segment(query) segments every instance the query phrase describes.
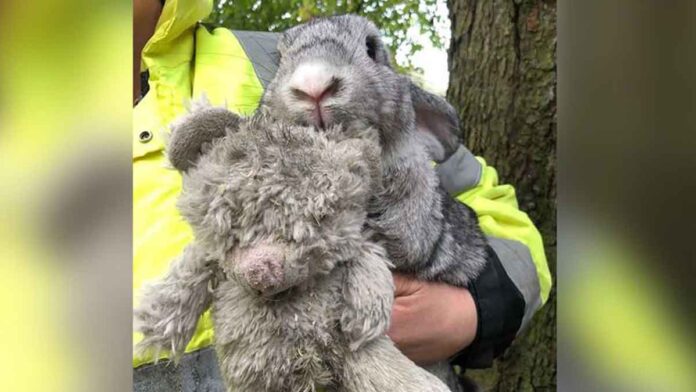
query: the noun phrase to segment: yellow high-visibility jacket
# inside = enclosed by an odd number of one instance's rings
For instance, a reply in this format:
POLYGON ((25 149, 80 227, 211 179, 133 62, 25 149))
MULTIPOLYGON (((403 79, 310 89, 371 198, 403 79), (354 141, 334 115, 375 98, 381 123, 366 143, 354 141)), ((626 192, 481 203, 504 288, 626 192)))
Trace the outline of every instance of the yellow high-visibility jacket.
MULTIPOLYGON (((257 107, 266 83, 273 77, 274 67, 275 36, 270 33, 241 32, 223 28, 210 29, 197 23, 209 14, 212 8, 212 0, 167 0, 154 33, 142 52, 142 70, 148 73, 148 91, 134 109, 133 126, 133 291, 135 300, 144 281, 156 278, 165 272, 170 261, 175 258, 192 239, 192 233, 175 208, 175 202, 180 190, 181 178, 178 172, 167 168, 162 136, 169 131, 168 124, 185 111, 185 102, 205 94, 214 105, 222 105, 239 114, 250 114, 257 107)), ((496 171, 481 158, 474 157, 463 145, 457 152, 436 168, 443 185, 458 200, 467 204, 477 212, 483 230, 489 237, 491 264, 471 288, 479 314, 479 328, 476 340, 467 354, 467 366, 485 366, 509 344, 511 339, 527 326, 532 316, 548 298, 551 280, 540 234, 526 214, 519 210, 513 186, 499 184, 496 171)), ((207 311, 199 322, 198 328, 186 351, 190 352, 212 345, 213 339, 211 320, 207 311)), ((134 357, 134 367, 151 362, 154 358, 134 357)), ((142 337, 135 333, 134 344, 142 337)))

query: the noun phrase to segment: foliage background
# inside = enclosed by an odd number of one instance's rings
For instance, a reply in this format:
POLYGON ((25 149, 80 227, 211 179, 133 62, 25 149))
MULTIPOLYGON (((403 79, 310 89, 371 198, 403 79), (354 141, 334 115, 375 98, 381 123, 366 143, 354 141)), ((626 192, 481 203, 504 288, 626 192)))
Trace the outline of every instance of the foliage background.
POLYGON ((441 28, 449 23, 447 15, 437 11, 440 0, 409 0, 405 1, 391 0, 275 0, 216 0, 214 8, 207 22, 241 30, 269 31, 278 32, 316 17, 350 13, 362 15, 376 23, 381 30, 397 67, 400 71, 418 75, 424 71, 412 62, 412 55, 423 49, 423 45, 409 31, 416 30, 417 34, 427 39, 436 48, 446 50, 447 33, 441 28))

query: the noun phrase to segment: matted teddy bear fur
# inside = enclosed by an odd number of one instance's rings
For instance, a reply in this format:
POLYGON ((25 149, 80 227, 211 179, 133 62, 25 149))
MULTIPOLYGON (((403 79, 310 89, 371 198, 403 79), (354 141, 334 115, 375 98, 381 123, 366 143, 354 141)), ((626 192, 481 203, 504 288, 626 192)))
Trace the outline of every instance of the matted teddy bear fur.
POLYGON ((327 391, 377 392, 392 391, 449 391, 442 382, 404 357, 384 334, 389 322, 393 298, 393 283, 384 249, 370 239, 371 233, 365 229, 368 200, 381 183, 380 154, 375 130, 367 129, 353 136, 336 127, 319 133, 312 128, 280 124, 260 112, 251 119, 240 119, 229 111, 202 106, 175 124, 168 149, 172 165, 183 172, 183 189, 177 206, 193 229, 196 239, 171 266, 165 277, 144 287, 141 304, 135 312, 136 326, 145 336, 136 349, 172 352, 176 358, 182 354, 195 329, 199 315, 211 306, 215 329, 215 345, 222 374, 229 391, 313 391, 319 387, 327 391), (213 117, 221 125, 216 134, 199 133, 200 120, 213 117))

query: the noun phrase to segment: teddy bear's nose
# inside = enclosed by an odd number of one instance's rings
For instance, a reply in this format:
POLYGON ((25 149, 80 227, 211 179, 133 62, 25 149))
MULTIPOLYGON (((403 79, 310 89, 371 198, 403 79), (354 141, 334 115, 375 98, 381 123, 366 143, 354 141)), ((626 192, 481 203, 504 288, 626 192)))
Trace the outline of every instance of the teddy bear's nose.
POLYGON ((271 246, 261 246, 246 250, 243 255, 237 267, 237 271, 250 287, 256 290, 263 292, 276 288, 282 285, 284 276, 283 265, 283 254, 279 249, 271 246))

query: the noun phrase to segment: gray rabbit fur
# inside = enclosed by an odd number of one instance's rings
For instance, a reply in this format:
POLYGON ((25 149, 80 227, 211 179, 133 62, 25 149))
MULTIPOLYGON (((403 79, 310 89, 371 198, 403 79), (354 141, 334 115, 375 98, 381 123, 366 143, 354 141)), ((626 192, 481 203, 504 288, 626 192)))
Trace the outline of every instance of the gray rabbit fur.
MULTIPOLYGON (((443 99, 421 89, 408 78, 395 72, 390 64, 389 56, 376 25, 364 18, 352 15, 316 19, 282 33, 278 46, 280 61, 276 76, 267 88, 262 104, 277 118, 303 125, 313 125, 319 128, 339 124, 348 129, 376 128, 379 132, 382 155, 383 191, 372 200, 370 225, 384 243, 396 271, 411 274, 423 280, 438 281, 465 288, 485 266, 487 242, 479 226, 475 212, 465 205, 454 200, 441 186, 430 161, 442 161, 459 147, 459 125, 455 110, 443 99)), ((446 381, 454 391, 460 388, 448 363, 431 364, 428 369, 446 381)))
POLYGON ((438 281, 464 287, 481 271, 486 261, 486 240, 479 227, 476 215, 469 207, 454 200, 440 185, 431 161, 444 159, 458 147, 458 121, 454 109, 443 99, 421 89, 408 78, 395 72, 391 67, 388 53, 374 24, 364 18, 352 15, 316 19, 288 30, 279 38, 278 49, 280 56, 279 67, 262 100, 262 105, 276 118, 298 124, 319 127, 341 124, 346 130, 373 127, 378 130, 382 154, 383 190, 373 201, 371 208, 372 226, 385 243, 389 256, 397 271, 414 274, 423 280, 438 281), (306 97, 311 88, 326 89, 320 105, 306 97))
POLYGON ((195 239, 171 265, 166 276, 145 286, 135 313, 136 328, 145 336, 136 349, 155 352, 170 351, 178 359, 192 336, 201 313, 211 306, 215 332, 215 345, 221 371, 229 391, 254 392, 299 392, 315 390, 357 392, 412 391, 449 391, 442 382, 407 359, 384 334, 389 322, 393 298, 393 283, 385 250, 371 239, 370 231, 365 229, 370 195, 381 186, 380 155, 376 132, 368 127, 346 131, 335 125, 320 133, 309 127, 287 125, 259 112, 249 119, 241 119, 229 111, 198 103, 191 113, 174 124, 167 150, 171 164, 183 173, 183 187, 177 206, 194 231, 195 239))

